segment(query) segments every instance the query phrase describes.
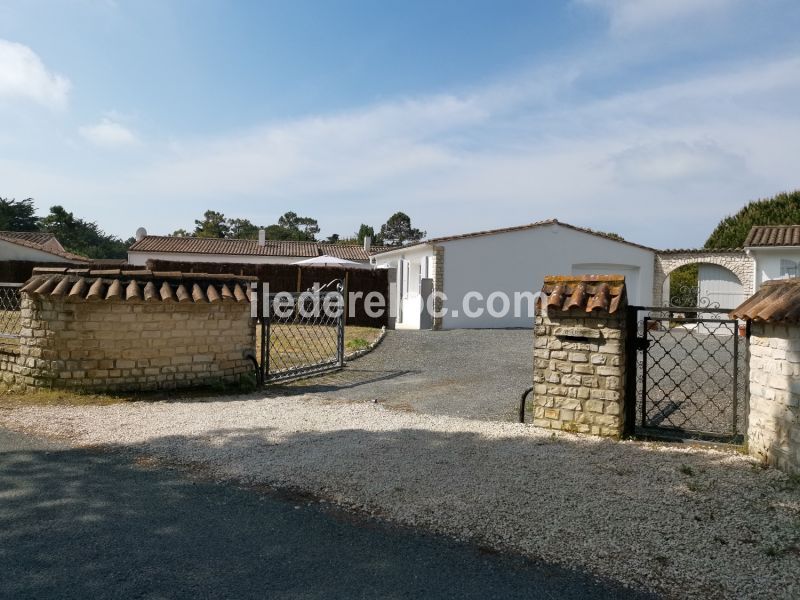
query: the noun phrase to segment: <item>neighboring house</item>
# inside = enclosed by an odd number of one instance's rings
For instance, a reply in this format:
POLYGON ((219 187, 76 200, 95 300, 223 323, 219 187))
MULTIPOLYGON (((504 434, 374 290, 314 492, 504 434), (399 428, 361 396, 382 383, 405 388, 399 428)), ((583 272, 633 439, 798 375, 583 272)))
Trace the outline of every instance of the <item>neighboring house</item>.
MULTIPOLYGON (((649 305, 652 300, 655 250, 638 244, 617 240, 610 236, 552 220, 521 226, 432 239, 382 252, 372 259, 378 267, 397 269, 397 288, 390 302, 396 315, 395 325, 398 329, 531 327, 532 320, 524 303, 519 315, 494 316, 487 311, 479 318, 471 318, 463 314, 464 299, 471 292, 480 293, 486 300, 493 292, 505 292, 513 302, 514 293, 534 292, 540 288, 545 275, 556 274, 620 274, 625 276, 630 304, 649 305), (427 311, 423 311, 427 297, 435 291, 443 292, 447 297, 443 307, 448 313, 434 323, 427 318, 427 311)), ((472 302, 469 310, 477 308, 480 303, 472 302)), ((500 301, 496 301, 494 309, 502 308, 500 301)))
POLYGON ((232 263, 263 264, 289 264, 325 254, 362 263, 369 263, 371 253, 381 251, 382 247, 371 247, 368 241, 363 245, 340 245, 301 241, 284 241, 266 240, 262 231, 258 240, 248 240, 167 236, 137 235, 137 241, 128 249, 128 262, 132 265, 144 265, 151 259, 181 262, 232 263))
POLYGON ((68 252, 63 247, 53 234, 38 232, 18 232, 0 231, 0 261, 26 261, 43 263, 48 262, 66 262, 70 263, 81 262, 90 262, 89 258, 68 252))
POLYGON ((745 243, 745 253, 755 261, 755 283, 753 293, 760 288, 761 284, 768 280, 799 277, 800 273, 798 269, 800 265, 800 225, 784 225, 780 226, 756 226, 751 229, 745 243))

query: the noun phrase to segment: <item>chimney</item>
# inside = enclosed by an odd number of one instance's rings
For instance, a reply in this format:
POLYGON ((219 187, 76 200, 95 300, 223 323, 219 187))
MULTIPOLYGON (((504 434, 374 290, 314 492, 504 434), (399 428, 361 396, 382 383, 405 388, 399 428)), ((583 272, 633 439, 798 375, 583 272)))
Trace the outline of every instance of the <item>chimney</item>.
POLYGON ((258 245, 262 247, 265 246, 266 238, 265 228, 264 230, 263 228, 258 230, 258 245))
POLYGON ((371 237, 369 236, 365 236, 363 245, 365 253, 369 255, 371 248, 371 237))

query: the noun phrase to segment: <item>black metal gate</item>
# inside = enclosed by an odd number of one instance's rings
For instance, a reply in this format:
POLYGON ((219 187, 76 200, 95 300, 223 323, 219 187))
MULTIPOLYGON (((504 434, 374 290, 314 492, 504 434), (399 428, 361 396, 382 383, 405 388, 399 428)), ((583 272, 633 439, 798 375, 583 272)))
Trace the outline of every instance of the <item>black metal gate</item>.
POLYGON ((629 307, 628 326, 628 365, 636 365, 635 373, 629 374, 626 404, 626 417, 629 432, 644 435, 705 439, 740 444, 745 437, 748 399, 748 353, 749 325, 728 317, 729 310, 707 307, 629 307))
POLYGON ((261 377, 263 383, 274 383, 339 369, 344 366, 345 291, 343 281, 337 279, 323 286, 310 289, 303 292, 288 292, 272 293, 260 286, 258 290, 258 315, 257 319, 261 377))

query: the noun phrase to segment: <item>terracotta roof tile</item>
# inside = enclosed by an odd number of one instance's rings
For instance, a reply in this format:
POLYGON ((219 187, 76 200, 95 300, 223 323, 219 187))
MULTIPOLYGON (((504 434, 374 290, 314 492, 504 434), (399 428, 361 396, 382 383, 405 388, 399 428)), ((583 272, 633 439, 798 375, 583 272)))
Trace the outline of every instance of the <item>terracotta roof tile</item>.
POLYGON ((597 275, 559 276, 547 275, 544 280, 542 291, 544 297, 542 301, 547 310, 562 312, 577 310, 588 313, 599 314, 615 314, 621 311, 627 304, 625 280, 623 275, 597 275))
POLYGON ((389 247, 381 246, 372 246, 368 254, 361 245, 349 244, 320 244, 319 249, 321 254, 352 261, 369 261, 370 256, 377 254, 386 250, 389 247))
POLYGON ((267 240, 265 246, 259 246, 257 240, 249 240, 185 237, 170 236, 147 236, 132 245, 128 250, 134 252, 158 252, 173 253, 206 254, 244 255, 261 256, 285 256, 303 258, 319 256, 318 244, 314 242, 288 241, 267 240))
POLYGON ((756 226, 752 227, 745 242, 745 247, 770 247, 793 246, 800 246, 800 225, 779 225, 777 226, 756 226))
POLYGON ((755 294, 730 313, 730 318, 772 323, 787 322, 800 323, 800 278, 766 281, 755 294))
POLYGON ((258 278, 223 274, 138 271, 74 269, 60 268, 34 268, 32 277, 22 286, 21 291, 37 296, 65 297, 70 301, 192 302, 196 303, 239 302, 249 302, 249 285, 258 278))

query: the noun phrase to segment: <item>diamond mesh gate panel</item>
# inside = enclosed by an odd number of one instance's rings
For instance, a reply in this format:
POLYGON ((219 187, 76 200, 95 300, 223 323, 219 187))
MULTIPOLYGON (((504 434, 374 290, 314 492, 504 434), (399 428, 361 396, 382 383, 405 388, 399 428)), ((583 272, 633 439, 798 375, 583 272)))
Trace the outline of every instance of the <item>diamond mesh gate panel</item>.
POLYGON ((0 283, 0 350, 6 349, 10 349, 18 345, 21 326, 20 297, 19 290, 22 284, 6 284, 0 283))
POLYGON ((273 382, 331 370, 343 366, 344 352, 344 332, 343 295, 341 281, 330 283, 320 290, 297 293, 284 293, 267 296, 267 315, 261 321, 262 334, 260 338, 266 351, 261 355, 265 382, 273 382))
POLYGON ((640 349, 637 355, 636 426, 641 429, 657 429, 683 433, 722 437, 741 438, 746 431, 747 381, 747 337, 740 335, 739 322, 727 318, 727 311, 703 308, 701 313, 655 310, 648 313, 639 322, 640 349))

